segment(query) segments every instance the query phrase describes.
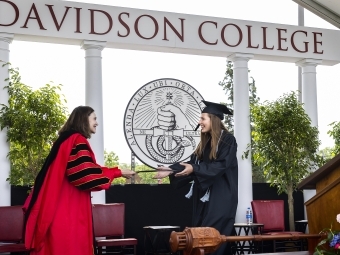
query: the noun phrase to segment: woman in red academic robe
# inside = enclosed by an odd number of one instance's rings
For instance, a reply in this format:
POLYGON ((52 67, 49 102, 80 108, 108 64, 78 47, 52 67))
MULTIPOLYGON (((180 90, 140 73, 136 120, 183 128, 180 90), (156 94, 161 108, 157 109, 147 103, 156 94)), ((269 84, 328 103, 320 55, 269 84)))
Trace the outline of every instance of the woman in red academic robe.
POLYGON ((86 105, 75 108, 66 122, 59 132, 59 137, 54 144, 50 153, 36 179, 28 206, 24 208, 26 224, 25 235, 25 247, 31 250, 30 255, 93 255, 95 251, 93 244, 94 239, 93 234, 91 202, 91 191, 97 191, 109 188, 113 179, 119 177, 130 178, 134 173, 134 171, 103 167, 97 164, 92 150, 87 140, 95 133, 98 125, 94 110, 86 105))

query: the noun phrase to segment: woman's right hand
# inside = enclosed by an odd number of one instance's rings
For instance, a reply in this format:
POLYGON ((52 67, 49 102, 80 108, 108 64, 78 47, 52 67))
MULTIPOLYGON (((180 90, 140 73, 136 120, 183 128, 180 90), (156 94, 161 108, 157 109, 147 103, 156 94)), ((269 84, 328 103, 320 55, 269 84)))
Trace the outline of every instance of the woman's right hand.
POLYGON ((129 179, 132 178, 135 174, 135 172, 131 170, 121 170, 122 174, 122 177, 127 178, 125 179, 129 179))

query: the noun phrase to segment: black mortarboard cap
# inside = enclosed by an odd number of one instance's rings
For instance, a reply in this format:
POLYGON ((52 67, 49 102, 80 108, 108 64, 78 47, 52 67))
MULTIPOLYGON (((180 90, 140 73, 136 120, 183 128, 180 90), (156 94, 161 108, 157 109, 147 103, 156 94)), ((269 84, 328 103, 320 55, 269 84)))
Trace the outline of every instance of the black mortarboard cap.
MULTIPOLYGON (((222 120, 224 119, 224 114, 233 115, 231 111, 224 105, 223 104, 215 103, 203 100, 202 102, 207 106, 202 110, 202 113, 208 113, 212 114, 216 116, 222 120)), ((198 124, 195 130, 195 132, 198 128, 199 126, 198 124)))
POLYGON ((207 106, 202 110, 202 113, 209 113, 214 115, 218 117, 222 120, 224 119, 224 114, 232 115, 232 113, 226 106, 222 104, 205 101, 201 101, 207 106))

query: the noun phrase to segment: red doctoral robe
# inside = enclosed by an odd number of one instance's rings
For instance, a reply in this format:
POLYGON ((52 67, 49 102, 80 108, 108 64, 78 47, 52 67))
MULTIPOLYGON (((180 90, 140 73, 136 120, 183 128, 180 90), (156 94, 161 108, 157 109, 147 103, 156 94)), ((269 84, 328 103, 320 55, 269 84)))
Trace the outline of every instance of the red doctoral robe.
POLYGON ((113 179, 121 176, 121 171, 117 168, 110 168, 102 167, 96 164, 95 158, 90 146, 86 138, 77 132, 62 142, 55 158, 49 166, 40 190, 27 218, 25 236, 25 247, 31 249, 31 255, 94 255, 93 239, 92 213, 91 206, 91 191, 98 191, 104 189, 108 189, 113 179))

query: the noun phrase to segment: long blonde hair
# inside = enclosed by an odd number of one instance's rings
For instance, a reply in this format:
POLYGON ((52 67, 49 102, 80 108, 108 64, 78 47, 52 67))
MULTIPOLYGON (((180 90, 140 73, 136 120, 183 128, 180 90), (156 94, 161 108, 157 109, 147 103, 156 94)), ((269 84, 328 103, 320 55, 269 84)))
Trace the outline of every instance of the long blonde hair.
POLYGON ((216 149, 218 146, 218 144, 222 130, 223 130, 227 131, 226 127, 225 127, 220 118, 212 114, 208 113, 209 119, 210 117, 211 128, 210 132, 202 133, 201 131, 201 140, 199 144, 194 153, 195 153, 200 160, 203 156, 203 152, 206 145, 209 141, 210 138, 211 140, 211 148, 209 156, 209 159, 212 160, 217 158, 216 154, 217 150, 216 149))

